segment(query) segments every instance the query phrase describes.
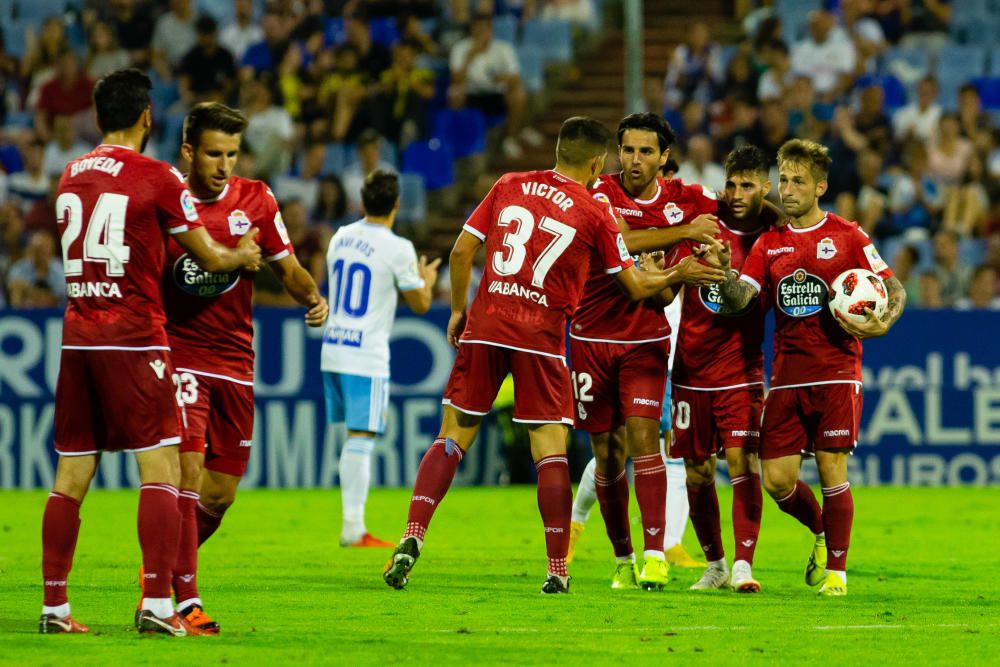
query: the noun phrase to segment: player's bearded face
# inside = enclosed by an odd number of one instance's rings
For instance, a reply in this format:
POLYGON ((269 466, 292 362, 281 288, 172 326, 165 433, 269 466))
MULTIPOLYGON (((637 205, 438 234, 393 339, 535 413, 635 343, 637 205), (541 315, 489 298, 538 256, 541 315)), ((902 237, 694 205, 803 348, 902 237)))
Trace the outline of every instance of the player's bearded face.
POLYGON ((817 182, 808 165, 787 162, 779 165, 779 194, 786 214, 792 217, 800 217, 808 213, 814 206, 818 198, 826 191, 826 180, 817 182))
POLYGON ((648 130, 631 129, 624 132, 619 150, 619 156, 625 185, 634 195, 640 193, 651 184, 659 172, 660 167, 665 163, 669 156, 669 149, 661 151, 656 133, 648 130))
POLYGON ((730 174, 727 178, 725 189, 725 197, 733 216, 740 220, 758 217, 762 208, 764 198, 770 189, 770 182, 759 174, 752 172, 730 174))
POLYGON ((216 130, 206 130, 201 133, 199 145, 187 149, 191 163, 191 180, 194 181, 195 189, 211 195, 217 195, 224 189, 231 176, 237 160, 241 138, 240 134, 229 134, 216 130))

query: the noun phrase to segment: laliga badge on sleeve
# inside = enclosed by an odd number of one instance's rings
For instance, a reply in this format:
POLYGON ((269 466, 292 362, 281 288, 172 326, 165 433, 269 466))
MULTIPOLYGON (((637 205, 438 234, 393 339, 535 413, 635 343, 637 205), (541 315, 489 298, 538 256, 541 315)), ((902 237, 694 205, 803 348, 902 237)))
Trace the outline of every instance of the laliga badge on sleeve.
POLYGON ((887 269, 888 267, 887 263, 883 260, 874 245, 875 244, 870 244, 864 247, 864 253, 873 272, 875 273, 879 273, 887 269))

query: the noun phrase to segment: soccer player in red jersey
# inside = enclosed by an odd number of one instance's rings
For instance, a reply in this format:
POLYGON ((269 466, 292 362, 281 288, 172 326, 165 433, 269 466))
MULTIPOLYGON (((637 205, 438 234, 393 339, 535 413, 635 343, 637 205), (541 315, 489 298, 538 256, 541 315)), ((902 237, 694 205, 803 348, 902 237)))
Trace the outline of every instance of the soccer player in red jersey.
MULTIPOLYGON (((180 446, 181 476, 180 496, 181 540, 173 580, 177 611, 193 626, 216 635, 219 625, 204 612, 196 581, 198 547, 214 533, 233 500, 250 456, 254 417, 253 387, 254 367, 252 308, 253 276, 241 270, 210 273, 200 268, 180 244, 168 243, 164 288, 168 335, 179 380, 179 395, 186 408, 188 430, 180 446)), ((184 122, 181 153, 191 167, 186 179, 198 213, 209 235, 226 246, 236 246, 251 228, 260 230, 256 240, 264 257, 291 296, 308 309, 304 317, 307 326, 323 326, 329 309, 310 274, 298 263, 275 198, 265 183, 232 175, 247 120, 241 112, 218 103, 201 103, 192 108, 184 122)))
MULTIPOLYGON (((718 285, 684 290, 680 326, 672 375, 674 440, 669 455, 684 458, 691 519, 709 565, 692 590, 716 589, 729 585, 739 592, 759 592, 760 584, 752 578, 751 566, 760 527, 762 500, 758 455, 761 415, 763 404, 763 321, 766 309, 761 298, 753 301, 743 311, 729 311, 722 305, 718 285), (727 568, 721 535, 719 503, 714 482, 717 454, 725 455, 733 490, 732 514, 736 547, 732 577, 727 568)), ((726 157, 725 213, 719 221, 720 229, 717 239, 729 244, 731 266, 738 272, 758 237, 778 218, 763 203, 770 189, 768 157, 756 146, 745 145, 734 150, 726 157)), ((673 260, 692 255, 701 245, 688 242, 677 246, 673 260)))
POLYGON ((538 472, 538 503, 545 531, 548 571, 542 593, 568 593, 566 562, 572 497, 566 455, 567 427, 573 423, 570 379, 565 362, 565 324, 576 308, 592 263, 613 276, 632 299, 643 299, 666 289, 669 278, 665 273, 644 273, 635 268, 608 205, 593 198, 587 190, 603 169, 610 133, 599 121, 578 116, 565 121, 559 135, 555 169, 509 174, 501 177, 467 221, 450 255, 452 311, 447 338, 459 350, 443 398, 443 422, 438 436, 420 464, 409 509, 406 531, 382 575, 389 586, 403 588, 422 547, 425 533, 434 512, 450 486, 458 464, 476 436, 483 416, 489 412, 501 383, 510 371, 515 385, 514 420, 529 425, 532 455, 538 472), (468 310, 466 296, 473 258, 482 244, 486 245, 486 267, 476 298, 468 310))
MULTIPOLYGON (((596 463, 595 477, 596 494, 617 562, 611 588, 661 590, 669 580, 669 567, 663 551, 666 511, 667 478, 659 444, 659 426, 667 376, 671 332, 660 300, 631 301, 599 266, 593 266, 570 327, 570 357, 578 427, 590 432, 596 463), (628 510, 629 486, 625 471, 626 456, 633 458, 636 494, 644 528, 644 565, 639 574, 631 541, 628 510)), ((688 239, 700 239, 715 227, 716 195, 703 187, 659 178, 659 169, 668 158, 674 135, 667 121, 652 112, 627 115, 618 126, 617 134, 622 172, 600 178, 593 191, 594 198, 609 203, 632 231, 656 228, 673 239, 666 246, 688 239), (697 224, 686 224, 704 213, 709 215, 697 224)), ((672 269, 672 286, 687 282, 706 284, 720 281, 724 275, 689 257, 672 269)))
POLYGON ((196 632, 171 608, 170 587, 179 537, 178 485, 180 474, 177 446, 181 440, 181 411, 176 396, 174 368, 170 357, 160 285, 168 235, 178 241, 205 270, 229 271, 242 267, 257 269, 261 254, 251 231, 233 249, 215 242, 204 229, 182 176, 168 165, 141 155, 152 126, 148 76, 135 69, 114 72, 97 83, 93 95, 103 143, 86 155, 68 163, 60 182, 56 204, 69 297, 64 320, 61 365, 56 389, 54 439, 59 458, 53 490, 46 504, 42 526, 44 602, 39 628, 41 633, 86 632, 87 628, 71 618, 66 587, 80 525, 79 510, 103 451, 128 450, 135 454, 141 480, 138 513, 138 536, 143 555, 144 596, 134 621, 141 632, 158 632, 178 636, 196 632))
MULTIPOLYGON (((856 225, 820 208, 818 200, 826 190, 830 160, 826 147, 808 140, 788 140, 778 152, 779 192, 790 224, 764 232, 753 247, 738 278, 732 274, 719 288, 723 306, 730 312, 743 312, 760 293, 774 306, 776 319, 774 371, 764 410, 761 439, 764 487, 784 512, 792 515, 812 531, 816 538, 805 572, 806 582, 825 596, 847 595, 846 563, 854 510, 846 463, 857 442, 862 400, 861 383, 862 339, 884 335, 903 313, 906 293, 867 235, 856 225), (843 270, 866 267, 884 278, 890 301, 881 319, 868 309, 864 323, 856 324, 833 316, 827 305, 830 284, 843 270), (810 488, 798 478, 802 455, 808 451, 815 454, 824 500, 822 511, 810 488)), ((731 270, 731 243, 715 247, 723 269, 731 270)))

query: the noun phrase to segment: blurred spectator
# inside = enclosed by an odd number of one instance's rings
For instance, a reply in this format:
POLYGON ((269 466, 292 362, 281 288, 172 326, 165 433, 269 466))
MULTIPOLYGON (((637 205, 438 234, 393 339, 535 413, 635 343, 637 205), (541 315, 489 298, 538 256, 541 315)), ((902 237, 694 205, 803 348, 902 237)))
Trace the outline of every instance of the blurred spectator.
POLYGON ((959 236, 950 230, 940 230, 933 236, 934 260, 934 266, 933 270, 939 280, 941 297, 946 305, 952 305, 960 298, 966 294, 971 279, 972 267, 961 262, 959 255, 959 236))
POLYGON ((8 196, 11 201, 17 202, 23 213, 28 211, 34 202, 45 199, 49 189, 49 178, 45 173, 43 167, 44 142, 37 138, 31 140, 23 150, 24 169, 9 176, 8 181, 8 196))
POLYGON ((390 66, 392 58, 388 48, 372 40, 370 26, 367 18, 359 14, 345 18, 346 43, 354 46, 358 55, 358 68, 365 73, 369 81, 378 81, 382 72, 390 66))
MULTIPOLYGON (((524 154, 518 142, 520 140, 532 145, 540 145, 544 139, 534 129, 523 127, 526 103, 526 94, 520 78, 519 62, 512 45, 506 41, 494 39, 492 17, 487 14, 477 14, 471 22, 470 37, 460 40, 452 49, 449 57, 452 82, 448 92, 451 105, 458 108, 466 107, 479 109, 488 116, 506 116, 505 136, 502 146, 505 156, 516 159, 524 154)), ((348 196, 353 196, 349 188, 348 196)))
POLYGON ((894 179, 889 191, 889 207, 891 222, 889 232, 894 233, 902 233, 911 230, 924 230, 924 236, 928 233, 933 217, 942 209, 941 196, 937 185, 927 173, 927 152, 922 144, 914 142, 908 145, 903 154, 903 163, 905 170, 894 179))
POLYGON ((941 281, 938 275, 932 270, 922 272, 919 278, 919 291, 916 303, 919 307, 927 309, 941 309, 948 305, 942 297, 941 288, 941 281))
POLYGON ((992 143, 992 134, 995 127, 991 117, 982 107, 979 91, 973 83, 965 83, 959 88, 958 111, 962 136, 971 141, 976 150, 986 153, 990 150, 992 143))
MULTIPOLYGON (((19 63, 17 58, 7 52, 6 43, 6 35, 0 25, 0 91, 15 90, 19 81, 19 63)), ((0 92, 0 126, 5 124, 7 116, 8 106, 12 107, 17 103, 10 100, 0 92)))
POLYGON ((338 177, 333 174, 321 177, 319 184, 319 192, 317 204, 313 214, 314 223, 326 225, 334 229, 342 225, 353 221, 347 213, 347 199, 344 187, 338 177))
POLYGON ((49 188, 45 198, 37 200, 32 204, 24 217, 24 227, 27 232, 43 231, 54 239, 59 238, 58 222, 55 205, 58 194, 58 187, 60 180, 60 176, 50 176, 49 181, 49 188))
POLYGON ((892 44, 898 43, 903 32, 902 10, 902 6, 906 0, 877 0, 873 9, 872 16, 879 24, 887 41, 892 44))
POLYGON ((871 236, 875 236, 886 212, 888 198, 879 183, 883 162, 881 154, 875 150, 865 149, 858 153, 856 161, 856 181, 849 190, 842 194, 851 199, 855 212, 854 217, 849 219, 856 219, 863 230, 871 236))
POLYGON ((969 160, 963 182, 959 185, 949 187, 945 192, 944 200, 945 202, 942 221, 942 228, 952 230, 961 236, 968 237, 985 230, 990 201, 984 182, 985 172, 982 158, 973 152, 969 160))
POLYGON ((680 167, 677 161, 672 158, 668 158, 666 162, 661 166, 660 171, 661 176, 666 180, 674 179, 680 167))
POLYGON ((778 150, 786 141, 792 138, 789 126, 788 114, 781 100, 769 100, 761 103, 759 117, 755 125, 746 137, 748 142, 761 148, 768 156, 770 164, 775 164, 778 150))
POLYGON ((725 171, 721 165, 713 161, 713 146, 711 140, 708 136, 699 134, 691 137, 687 143, 687 151, 675 177, 686 183, 703 185, 717 192, 725 190, 725 171))
POLYGON ((686 100, 694 98, 704 103, 711 101, 717 88, 724 83, 724 64, 720 47, 711 40, 710 26, 703 22, 695 22, 688 31, 685 42, 676 46, 667 68, 664 84, 664 104, 666 109, 679 109, 686 100))
POLYGON ((219 44, 216 20, 206 15, 198 18, 195 23, 197 43, 182 58, 177 67, 181 100, 188 105, 204 101, 224 102, 228 101, 233 90, 237 71, 232 54, 224 47, 219 44))
POLYGON ((302 157, 301 169, 299 175, 281 175, 274 179, 273 184, 274 194, 279 201, 286 201, 295 200, 301 202, 308 212, 316 208, 319 196, 319 177, 323 167, 326 153, 326 146, 322 144, 313 144, 306 148, 302 157))
POLYGON ((595 17, 595 10, 592 0, 543 0, 542 7, 538 17, 544 20, 557 20, 566 21, 583 28, 590 27, 595 17))
POLYGON ((973 153, 973 147, 970 141, 961 136, 959 120, 957 114, 947 113, 942 116, 939 122, 937 137, 928 144, 928 173, 940 186, 944 187, 956 185, 962 182, 968 165, 969 160, 973 153))
POLYGON ((377 168, 389 171, 396 171, 394 167, 381 159, 381 151, 382 139, 373 129, 362 132, 358 139, 357 149, 358 159, 349 165, 341 174, 341 180, 346 193, 348 214, 357 217, 363 215, 361 192, 366 176, 377 168))
POLYGON ((948 41, 948 30, 951 19, 951 11, 950 0, 907 0, 900 2, 901 16, 903 27, 906 32, 901 41, 901 45, 908 48, 924 48, 936 52, 948 41))
POLYGON ((118 43, 121 47, 129 52, 132 63, 138 67, 145 68, 151 61, 150 47, 155 26, 150 3, 139 0, 111 0, 110 5, 111 11, 105 18, 109 20, 114 28, 118 43))
POLYGON ((892 269, 895 275, 904 286, 907 296, 907 301, 911 303, 918 303, 920 292, 920 278, 916 272, 920 262, 920 254, 914 245, 902 244, 892 261, 892 269))
POLYGON ((792 69, 798 74, 810 77, 817 95, 826 100, 831 100, 843 92, 850 89, 852 75, 855 69, 856 59, 855 47, 842 28, 837 25, 836 17, 830 12, 823 10, 815 10, 809 13, 808 22, 808 37, 794 44, 791 50, 792 69))
POLYGON ((61 261, 54 254, 55 244, 51 235, 46 232, 37 231, 30 235, 25 257, 12 264, 7 275, 7 285, 10 305, 16 308, 53 307, 64 301, 66 293, 65 280, 61 261))
POLYGON ((308 220, 307 210, 301 201, 288 201, 281 206, 283 219, 301 265, 309 271, 318 286, 326 283, 326 274, 325 257, 327 246, 323 237, 327 235, 327 231, 317 227, 310 227, 308 220))
POLYGON ((281 93, 284 107, 295 120, 301 117, 305 82, 303 78, 303 50, 297 42, 290 42, 282 55, 276 71, 278 83, 281 93))
POLYGON ((926 142, 935 136, 942 111, 937 101, 938 88, 936 78, 928 75, 921 79, 916 86, 916 101, 910 103, 896 111, 893 118, 894 134, 897 141, 902 143, 914 139, 926 142))
POLYGON ((273 70, 279 61, 280 57, 287 45, 288 32, 284 18, 280 11, 274 6, 268 6, 261 20, 262 39, 248 46, 244 52, 242 64, 244 78, 255 76, 273 70))
POLYGON ((843 25, 854 45, 857 56, 856 70, 857 74, 874 73, 876 66, 876 58, 884 52, 888 47, 882 27, 871 15, 874 10, 875 0, 840 0, 840 8, 843 25))
POLYGON ((243 108, 248 118, 248 125, 244 135, 245 140, 256 158, 256 171, 259 178, 268 180, 287 171, 291 162, 293 141, 295 136, 295 127, 291 117, 281 104, 280 93, 269 78, 251 81, 248 85, 248 98, 243 108))
POLYGON ((81 68, 78 56, 73 51, 64 51, 58 59, 56 76, 40 89, 38 101, 35 111, 35 130, 42 139, 47 140, 51 137, 51 124, 55 116, 60 115, 75 117, 73 121, 79 127, 93 127, 93 121, 88 112, 92 105, 92 94, 94 83, 81 68))
POLYGON ((114 32, 108 23, 101 21, 96 21, 90 28, 86 61, 86 71, 88 76, 95 81, 115 71, 129 67, 132 63, 128 51, 119 47, 116 41, 114 32))
POLYGON ((758 75, 754 70, 750 55, 741 51, 734 54, 727 65, 723 90, 725 98, 730 99, 739 97, 752 99, 756 97, 758 85, 758 75))
POLYGON ((233 0, 234 10, 234 21, 222 28, 219 37, 220 43, 229 50, 237 62, 241 62, 249 46, 263 40, 264 33, 261 27, 254 22, 254 13, 253 0, 233 0))
POLYGON ((26 42, 26 51, 21 63, 21 76, 28 84, 28 92, 24 106, 31 108, 36 105, 41 87, 56 76, 56 66, 60 56, 70 48, 62 19, 58 16, 51 16, 44 21, 37 36, 32 28, 28 28, 25 36, 26 42))
POLYGON ((404 41, 412 44, 417 48, 418 55, 434 55, 438 53, 439 49, 438 43, 429 35, 424 30, 419 18, 414 14, 405 14, 397 18, 397 26, 400 36, 400 41, 404 41))
POLYGON ((4 276, 13 262, 21 258, 26 242, 26 234, 24 226, 23 214, 19 206, 14 202, 8 201, 0 205, 0 277, 4 276))
POLYGON ((957 300, 955 304, 956 309, 963 310, 977 309, 1000 310, 1000 296, 997 292, 998 273, 993 267, 986 265, 979 265, 973 272, 968 289, 968 295, 957 300))
POLYGON ((191 6, 192 0, 169 0, 169 12, 161 15, 156 22, 151 44, 152 50, 152 65, 163 80, 171 80, 182 59, 198 42, 195 27, 195 18, 191 6))
POLYGON ((853 123, 854 128, 863 140, 857 145, 851 145, 852 150, 857 151, 863 148, 869 148, 883 154, 888 152, 892 138, 892 123, 884 108, 884 92, 880 85, 871 85, 863 88, 859 95, 859 107, 853 123))
POLYGON ((357 50, 352 44, 342 44, 335 52, 335 69, 323 79, 319 87, 318 96, 319 103, 326 111, 329 117, 329 131, 332 139, 337 142, 354 139, 360 129, 360 120, 358 114, 368 94, 368 77, 359 67, 357 50))
POLYGON ((763 63, 768 67, 759 79, 757 90, 757 98, 762 101, 785 96, 795 77, 791 67, 791 61, 787 45, 781 41, 775 41, 765 46, 762 52, 763 63))
POLYGON ((392 65, 382 73, 376 93, 373 97, 370 112, 373 125, 378 132, 401 147, 423 136, 426 130, 427 105, 434 95, 434 74, 429 70, 416 66, 419 44, 403 40, 393 47, 392 65))
POLYGON ((59 115, 54 117, 52 127, 53 138, 45 145, 43 156, 43 172, 50 177, 60 177, 68 162, 88 152, 92 147, 77 137, 72 120, 69 116, 59 115))

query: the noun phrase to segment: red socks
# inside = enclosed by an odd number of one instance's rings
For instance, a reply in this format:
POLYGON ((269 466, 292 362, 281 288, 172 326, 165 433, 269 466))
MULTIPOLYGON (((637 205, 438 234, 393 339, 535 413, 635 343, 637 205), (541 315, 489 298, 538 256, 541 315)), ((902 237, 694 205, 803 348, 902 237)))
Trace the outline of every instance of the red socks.
POLYGON ((697 536, 707 559, 712 562, 724 558, 724 550, 722 545, 720 511, 714 479, 709 485, 702 487, 687 485, 687 491, 689 502, 689 515, 697 536))
POLYGON ((178 507, 178 490, 170 484, 153 483, 140 486, 138 513, 138 535, 143 558, 144 577, 143 588, 145 598, 170 598, 172 573, 176 560, 180 535, 180 513, 178 507))
POLYGON ((80 526, 79 510, 80 502, 68 496, 55 492, 50 492, 44 511, 42 531, 43 557, 44 605, 53 607, 68 603, 67 582, 68 574, 71 569, 80 526))
POLYGON ((635 494, 639 505, 644 531, 644 550, 649 551, 663 551, 665 526, 667 482, 665 466, 659 452, 633 458, 635 494))
POLYGON ((795 518, 815 534, 819 534, 824 531, 822 511, 811 489, 803 481, 798 480, 791 493, 776 502, 781 510, 795 518))
POLYGON ((403 538, 415 537, 422 541, 435 510, 449 489, 459 464, 464 455, 463 451, 452 439, 438 438, 424 456, 418 469, 408 514, 406 529, 403 538))
POLYGON ((197 544, 199 546, 209 539, 216 531, 219 527, 224 516, 224 512, 219 512, 207 509, 200 502, 196 500, 194 509, 197 534, 197 544))
POLYGON ((190 490, 179 491, 178 507, 180 518, 180 538, 176 562, 174 568, 172 581, 174 593, 178 603, 199 597, 197 587, 196 577, 197 569, 197 553, 199 544, 198 525, 195 508, 198 504, 199 496, 198 492, 190 490))
POLYGON ((823 525, 825 531, 828 557, 827 570, 846 571, 847 554, 849 546, 854 512, 854 505, 849 481, 837 486, 822 489, 824 500, 822 515, 823 525))
POLYGON ((565 455, 544 456, 535 463, 537 472, 537 501, 545 532, 546 549, 548 558, 548 573, 561 576, 567 576, 566 559, 569 544, 571 513, 573 500, 569 474, 568 461, 565 455))
POLYGON ((621 470, 614 478, 609 478, 603 471, 597 470, 595 474, 596 493, 608 536, 611 543, 616 557, 625 557, 633 554, 633 549, 630 536, 629 519, 629 489, 625 470, 621 470))
POLYGON ((732 479, 733 501, 732 514, 735 542, 735 556, 734 561, 743 560, 752 565, 760 529, 762 508, 762 494, 760 476, 755 474, 746 474, 732 479))

